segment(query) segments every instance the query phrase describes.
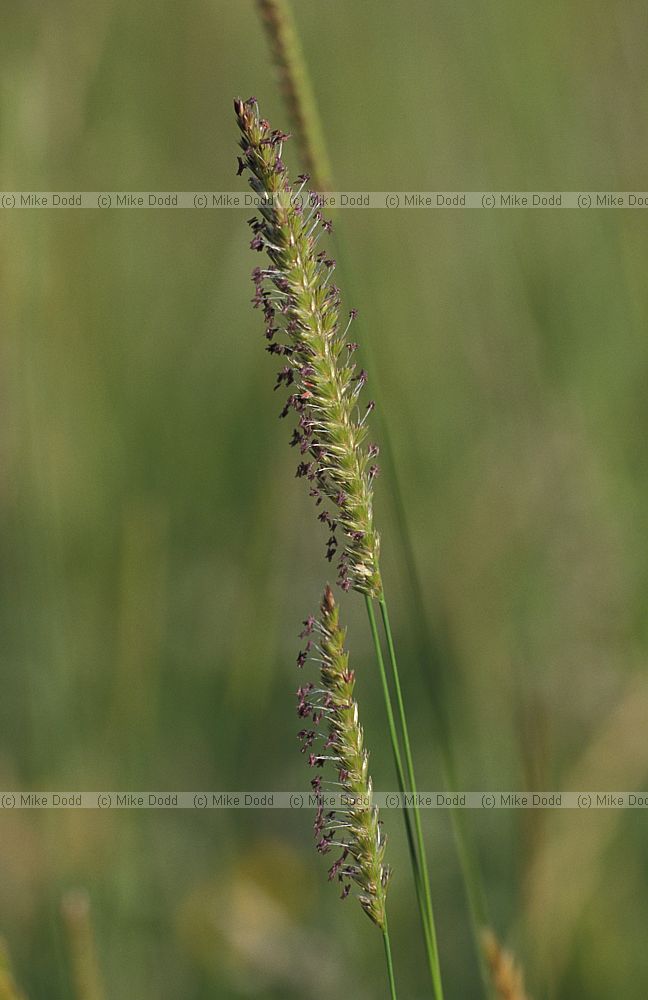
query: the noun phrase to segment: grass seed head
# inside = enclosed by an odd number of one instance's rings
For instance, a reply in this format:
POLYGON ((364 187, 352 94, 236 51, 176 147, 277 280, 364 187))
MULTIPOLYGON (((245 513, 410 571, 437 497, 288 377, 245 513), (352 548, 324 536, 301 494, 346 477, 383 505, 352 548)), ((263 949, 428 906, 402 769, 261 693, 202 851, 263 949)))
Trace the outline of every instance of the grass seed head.
POLYGON ((301 636, 308 641, 298 660, 301 666, 312 651, 320 667, 320 687, 310 683, 298 689, 298 715, 309 722, 298 735, 311 767, 335 769, 335 779, 326 779, 327 771, 316 775, 311 784, 317 796, 318 806, 314 827, 318 851, 323 854, 338 851, 338 856, 329 869, 329 878, 342 884, 342 899, 348 896, 354 884, 358 890, 358 898, 365 912, 383 930, 385 926, 385 894, 390 873, 384 862, 385 844, 377 809, 372 803, 372 784, 368 771, 369 763, 354 693, 355 679, 345 647, 345 630, 340 626, 338 609, 331 589, 327 585, 318 616, 306 619, 301 636), (345 804, 342 808, 326 811, 323 798, 328 790, 343 793, 345 804))
POLYGON ((317 244, 322 231, 330 231, 331 225, 321 214, 321 197, 306 192, 307 177, 301 176, 297 190, 291 185, 282 156, 283 145, 289 137, 261 118, 255 98, 233 102, 241 135, 238 174, 248 170, 250 187, 259 197, 259 215, 249 220, 253 235, 250 248, 266 254, 270 266, 255 268, 252 275, 255 288, 253 304, 264 313, 267 350, 281 360, 275 387, 289 390, 280 416, 294 415, 297 421, 290 444, 300 453, 297 476, 306 480, 318 510, 318 519, 328 528, 327 560, 337 559, 339 585, 345 590, 352 588, 378 598, 382 592, 379 565, 379 539, 373 521, 373 484, 379 469, 375 461, 379 447, 367 442, 366 418, 375 405, 371 401, 361 410, 360 395, 368 377, 363 368, 358 372, 351 358, 357 345, 348 342, 347 333, 357 313, 352 311, 344 328, 340 322, 340 291, 331 281, 335 263, 317 244))

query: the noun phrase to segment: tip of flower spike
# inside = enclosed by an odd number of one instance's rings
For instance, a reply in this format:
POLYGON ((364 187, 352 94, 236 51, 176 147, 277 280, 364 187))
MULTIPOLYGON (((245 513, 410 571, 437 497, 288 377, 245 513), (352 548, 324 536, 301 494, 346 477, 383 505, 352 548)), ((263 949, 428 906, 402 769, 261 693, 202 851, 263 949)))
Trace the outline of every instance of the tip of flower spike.
POLYGON ((335 600, 333 592, 330 586, 327 583, 324 594, 322 605, 322 609, 325 614, 331 614, 335 608, 335 600))
POLYGON ((236 97, 233 102, 235 114, 241 125, 250 114, 256 116, 258 113, 258 105, 255 97, 251 97, 244 102, 240 97, 236 97))

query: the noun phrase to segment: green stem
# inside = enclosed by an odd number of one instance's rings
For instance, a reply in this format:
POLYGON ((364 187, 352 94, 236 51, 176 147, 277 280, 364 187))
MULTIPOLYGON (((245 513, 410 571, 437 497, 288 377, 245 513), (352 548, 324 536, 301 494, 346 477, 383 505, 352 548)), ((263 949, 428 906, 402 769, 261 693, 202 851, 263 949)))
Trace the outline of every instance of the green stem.
POLYGON ((274 61, 278 69, 281 88, 301 150, 302 159, 309 174, 314 188, 320 192, 330 190, 330 169, 318 109, 291 8, 288 0, 257 0, 257 4, 268 38, 274 61))
MULTIPOLYGON (((413 623, 417 634, 418 662, 426 665, 422 672, 423 678, 430 691, 434 734, 440 755, 445 785, 451 793, 459 791, 455 770, 450 724, 446 712, 447 693, 445 689, 444 670, 439 662, 441 655, 430 628, 411 538, 388 424, 378 407, 374 414, 378 423, 384 467, 391 470, 390 487, 400 552, 409 582, 409 594, 413 602, 413 623)), ((474 945, 485 997, 492 995, 489 975, 480 941, 480 931, 491 924, 478 855, 471 838, 469 826, 464 816, 451 809, 452 828, 466 896, 474 945)), ((348 264, 343 243, 339 240, 336 247, 337 272, 352 277, 353 271, 348 264)), ((370 338, 364 348, 370 360, 373 354, 370 338)))
MULTIPOLYGON (((410 593, 414 603, 413 618, 418 635, 417 641, 420 649, 419 660, 426 663, 424 677, 431 691, 431 701, 437 745, 440 753, 445 785, 451 793, 459 791, 454 759, 450 725, 447 713, 447 695, 444 669, 440 663, 442 656, 447 660, 447 651, 440 650, 430 628, 404 503, 396 467, 396 460, 386 422, 383 421, 380 429, 381 451, 392 471, 391 480, 393 505, 400 544, 400 550, 410 582, 410 593)), ((467 900, 476 954, 485 997, 490 997, 493 992, 480 937, 481 930, 491 924, 478 855, 471 839, 468 821, 458 809, 451 808, 452 827, 467 900)))
MULTIPOLYGON (((430 920, 431 907, 427 908, 423 880, 419 862, 410 810, 404 808, 402 812, 406 830, 408 845, 414 878, 416 893, 423 930, 427 958, 433 985, 437 976, 438 962, 434 932, 430 920)), ((366 595, 365 602, 381 680, 390 737, 400 793, 404 795, 407 790, 399 742, 383 654, 372 599, 366 595)), ((437 998, 442 995, 437 992, 437 998)))
POLYGON ((415 831, 427 919, 429 925, 432 961, 431 968, 433 984, 437 1000, 443 1000, 440 966, 427 862, 420 812, 416 799, 417 789, 408 727, 399 674, 396 655, 384 593, 379 600, 381 615, 386 636, 400 728, 405 757, 405 763, 410 790, 414 794, 413 810, 415 831))
POLYGON ((391 1000, 397 1000, 397 997, 391 948, 388 927, 386 917, 383 929, 383 938, 388 975, 390 990, 390 994, 391 1000))
MULTIPOLYGON (((386 710, 389 731, 400 793, 404 794, 406 790, 405 780, 399 743, 383 655, 373 606, 371 598, 366 596, 365 601, 378 664, 386 710)), ((420 881, 420 871, 417 859, 411 819, 408 812, 404 811, 404 817, 409 849, 412 860, 415 881, 417 885, 417 895, 420 881)), ((421 913, 425 924, 425 911, 422 909, 421 913)))

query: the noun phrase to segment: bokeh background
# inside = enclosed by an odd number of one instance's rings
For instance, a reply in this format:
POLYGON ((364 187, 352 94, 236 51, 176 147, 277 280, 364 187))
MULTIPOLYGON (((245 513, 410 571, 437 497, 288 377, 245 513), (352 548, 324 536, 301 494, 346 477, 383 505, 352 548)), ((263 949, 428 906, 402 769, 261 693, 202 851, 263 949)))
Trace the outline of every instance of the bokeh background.
MULTIPOLYGON (((298 752, 294 706, 299 621, 314 608, 326 576, 322 533, 294 469, 257 313, 251 311, 246 211, 3 211, 1 344, 2 692, 0 700, 0 785, 4 789, 302 789, 310 777, 298 752)), ((447 717, 459 786, 466 789, 641 789, 648 779, 647 628, 648 233, 642 211, 450 211, 338 212, 333 242, 346 302, 361 312, 356 330, 378 408, 375 437, 388 433, 392 448, 377 485, 377 509, 421 788, 442 787, 437 719, 447 717), (403 544, 401 498, 414 564, 403 544)), ((641 2, 431 3, 302 3, 296 13, 340 190, 640 190, 645 187, 647 95, 642 76, 648 26, 641 2)), ((50 812, 0 814, 0 923, 19 981, 30 1000, 74 997, 71 951, 60 902, 81 887, 91 901, 98 959, 109 1000, 378 997, 385 991, 380 939, 356 905, 339 903, 314 848, 308 812, 50 812)), ((253 2, 36 3, 8 1, 0 14, 0 181, 3 190, 236 190, 233 96, 255 94, 277 128, 288 123, 253 2)), ((534 999, 643 1000, 648 993, 648 848, 645 813, 500 812, 468 814, 493 923, 523 962, 534 999)), ((482 995, 449 813, 433 812, 425 821, 447 996, 454 1000, 482 995)), ((402 996, 428 995, 400 817, 389 812, 392 932, 402 996)), ((361 601, 350 596, 345 609, 376 788, 394 787, 385 724, 361 601)))

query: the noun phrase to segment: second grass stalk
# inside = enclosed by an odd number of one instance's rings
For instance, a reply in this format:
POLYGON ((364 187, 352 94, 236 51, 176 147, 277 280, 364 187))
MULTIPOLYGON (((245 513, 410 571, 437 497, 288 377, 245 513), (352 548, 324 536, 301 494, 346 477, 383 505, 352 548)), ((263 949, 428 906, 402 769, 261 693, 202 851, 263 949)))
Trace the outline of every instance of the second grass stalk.
POLYGON ((387 639, 391 677, 396 696, 399 736, 393 710, 391 693, 375 613, 373 601, 368 595, 365 600, 369 622, 381 679, 394 758, 401 795, 411 792, 413 796, 412 810, 404 806, 403 811, 426 950, 428 965, 436 1000, 443 1000, 443 991, 439 955, 426 854, 420 812, 416 799, 417 789, 407 722, 394 646, 384 596, 378 600, 387 639), (400 748, 401 740, 405 756, 404 768, 400 748))

